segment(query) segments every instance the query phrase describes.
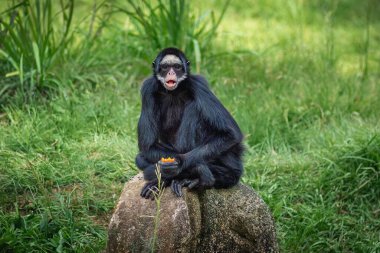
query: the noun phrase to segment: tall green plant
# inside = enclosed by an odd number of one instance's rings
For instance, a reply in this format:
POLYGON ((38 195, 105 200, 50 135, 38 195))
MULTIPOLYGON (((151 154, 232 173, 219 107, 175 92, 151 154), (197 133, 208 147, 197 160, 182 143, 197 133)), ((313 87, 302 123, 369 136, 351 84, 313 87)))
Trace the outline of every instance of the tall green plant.
POLYGON ((135 40, 135 47, 140 54, 147 60, 151 60, 151 56, 155 54, 162 49, 169 46, 174 46, 179 48, 186 52, 191 59, 195 60, 197 73, 199 72, 201 63, 202 55, 209 49, 214 38, 215 38, 217 29, 228 7, 230 0, 226 1, 218 18, 212 10, 197 16, 194 12, 190 2, 185 0, 159 0, 154 2, 146 0, 127 0, 127 7, 118 7, 118 10, 126 14, 130 19, 132 27, 130 34, 135 40))
POLYGON ((0 74, 5 74, 5 79, 17 75, 19 80, 14 83, 4 82, 0 82, 0 89, 4 93, 9 88, 21 88, 30 95, 33 91, 54 86, 55 81, 52 69, 58 62, 63 62, 65 51, 71 40, 71 34, 70 30, 74 8, 74 0, 61 0, 56 2, 48 0, 26 0, 18 3, 13 2, 13 6, 3 13, 0 20, 2 29, 1 33, 2 37, 0 44, 0 61, 6 62, 12 66, 13 70, 5 72, 3 68, 0 74), (54 9, 57 5, 57 10, 54 9))

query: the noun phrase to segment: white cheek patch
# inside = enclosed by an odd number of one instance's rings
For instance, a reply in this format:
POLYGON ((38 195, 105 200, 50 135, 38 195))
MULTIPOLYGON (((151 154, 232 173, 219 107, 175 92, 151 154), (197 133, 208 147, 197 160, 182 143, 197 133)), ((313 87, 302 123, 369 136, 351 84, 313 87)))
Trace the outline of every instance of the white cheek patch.
POLYGON ((168 54, 170 55, 166 55, 161 61, 160 64, 182 64, 182 63, 179 57, 178 57, 174 55, 168 54))
POLYGON ((165 84, 165 78, 158 74, 156 76, 159 81, 163 84, 165 84))
POLYGON ((179 77, 177 82, 179 83, 187 78, 187 74, 185 72, 180 78, 179 77))

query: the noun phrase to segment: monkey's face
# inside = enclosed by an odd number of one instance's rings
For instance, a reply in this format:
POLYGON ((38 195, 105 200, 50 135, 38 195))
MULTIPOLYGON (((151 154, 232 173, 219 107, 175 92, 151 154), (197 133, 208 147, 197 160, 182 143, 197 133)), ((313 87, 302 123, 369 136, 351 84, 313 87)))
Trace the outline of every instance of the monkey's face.
POLYGON ((157 74, 158 79, 163 85, 167 90, 172 90, 176 89, 179 83, 185 79, 186 79, 187 75, 184 69, 183 63, 182 62, 179 57, 176 56, 171 54, 169 54, 165 56, 164 57, 159 64, 159 70, 157 74))

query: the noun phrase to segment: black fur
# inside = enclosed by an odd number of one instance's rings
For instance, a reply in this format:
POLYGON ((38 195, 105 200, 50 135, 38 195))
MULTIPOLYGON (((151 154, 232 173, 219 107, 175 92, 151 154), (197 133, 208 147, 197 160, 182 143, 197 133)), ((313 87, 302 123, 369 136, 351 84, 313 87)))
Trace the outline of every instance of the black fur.
MULTIPOLYGON (((189 63, 185 56, 179 49, 169 48, 162 51, 153 63, 153 76, 144 81, 141 89, 142 101, 142 108, 138 126, 138 143, 140 152, 136 158, 136 164, 144 173, 144 178, 149 181, 156 181, 155 164, 163 157, 176 157, 180 162, 180 173, 174 178, 163 178, 166 186, 170 185, 172 180, 181 181, 180 185, 195 185, 188 180, 195 180, 198 188, 225 188, 235 185, 241 177, 243 169, 241 158, 244 149, 242 144, 243 136, 235 120, 210 90, 206 80, 201 76, 190 74, 189 63), (167 54, 173 54, 178 56, 183 63, 188 77, 178 85, 176 89, 172 91, 166 90, 156 77, 160 61, 167 54)), ((177 184, 171 187, 176 188, 177 184)))

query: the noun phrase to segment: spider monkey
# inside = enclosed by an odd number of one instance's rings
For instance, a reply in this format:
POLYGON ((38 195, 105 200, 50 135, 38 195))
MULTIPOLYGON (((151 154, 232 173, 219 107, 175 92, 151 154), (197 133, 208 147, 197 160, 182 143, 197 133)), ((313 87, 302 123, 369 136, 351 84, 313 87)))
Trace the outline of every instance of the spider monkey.
POLYGON ((190 189, 221 188, 227 188, 237 184, 243 172, 242 157, 244 151, 243 140, 243 135, 238 125, 231 115, 211 91, 205 78, 199 75, 191 75, 190 70, 190 63, 183 52, 176 48, 166 48, 160 52, 153 62, 153 75, 144 81, 141 89, 142 101, 142 109, 138 124, 138 141, 139 153, 136 157, 136 164, 139 169, 143 170, 144 178, 147 182, 143 188, 140 195, 145 198, 153 198, 152 191, 158 191, 158 181, 156 173, 156 166, 161 157, 174 157, 177 165, 170 173, 161 173, 162 181, 165 187, 170 185, 174 193, 178 196, 182 196, 182 186, 190 189))

